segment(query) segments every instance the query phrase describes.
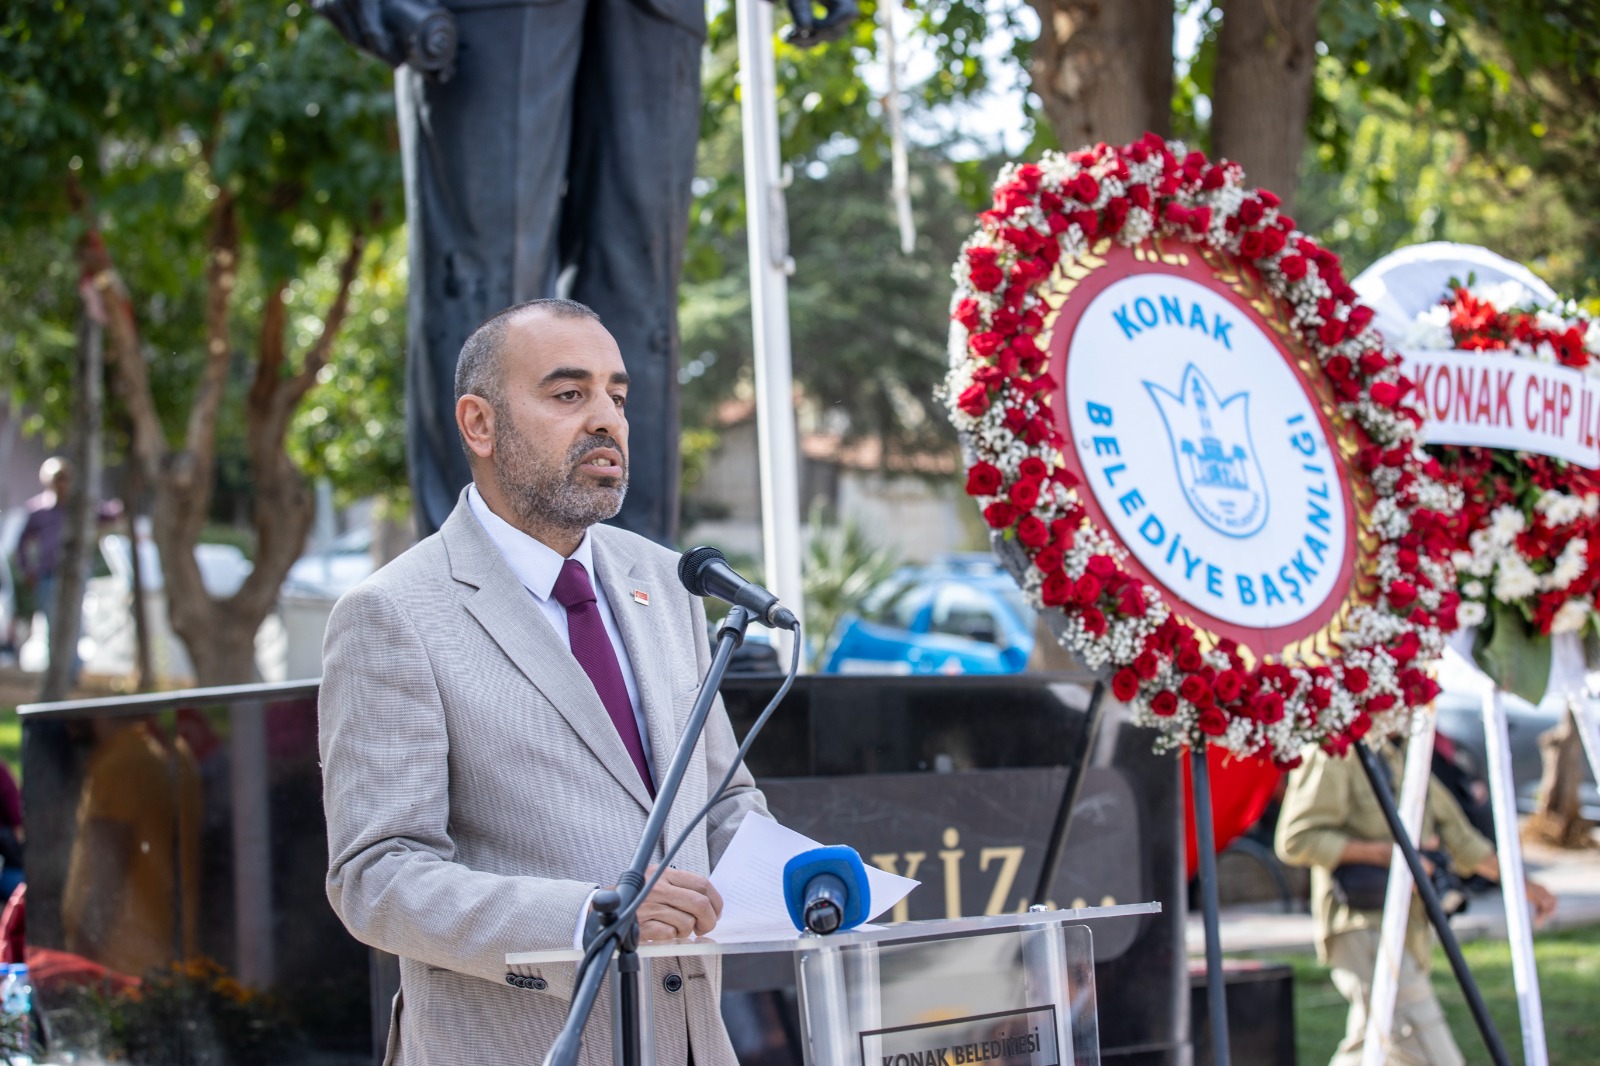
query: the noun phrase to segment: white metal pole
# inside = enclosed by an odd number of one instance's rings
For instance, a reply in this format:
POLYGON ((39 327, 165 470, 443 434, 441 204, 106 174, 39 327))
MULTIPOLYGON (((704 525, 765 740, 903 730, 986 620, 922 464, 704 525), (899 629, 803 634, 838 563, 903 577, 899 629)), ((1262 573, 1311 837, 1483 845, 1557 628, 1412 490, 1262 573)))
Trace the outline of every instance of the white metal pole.
POLYGON ((1484 698, 1483 709, 1490 792, 1499 857, 1500 877, 1519 1011, 1526 1066, 1547 1066, 1548 1058, 1539 984, 1533 949, 1532 926, 1528 907, 1507 722, 1501 691, 1496 687, 1484 698))
MULTIPOLYGON (((1412 901, 1414 881, 1399 845, 1393 848, 1362 1055, 1362 1066, 1383 1066, 1388 1060, 1394 1011, 1412 901)), ((1430 711, 1416 716, 1417 724, 1408 744, 1398 803, 1400 816, 1406 832, 1413 841, 1419 840, 1430 777, 1435 727, 1434 714, 1430 711)))
POLYGON ((1596 781, 1600 783, 1600 717, 1590 703, 1587 691, 1580 696, 1569 697, 1569 705, 1575 717, 1587 755, 1591 772, 1596 781))
MULTIPOLYGON (((798 454, 794 419, 787 281, 794 264, 788 254, 786 209, 778 137, 772 5, 765 0, 738 0, 738 31, 745 182, 754 348, 754 368, 765 575, 769 588, 799 617, 804 619, 798 454)), ((791 634, 775 633, 782 660, 789 657, 791 634)), ((813 642, 823 640, 827 634, 811 634, 813 642)))

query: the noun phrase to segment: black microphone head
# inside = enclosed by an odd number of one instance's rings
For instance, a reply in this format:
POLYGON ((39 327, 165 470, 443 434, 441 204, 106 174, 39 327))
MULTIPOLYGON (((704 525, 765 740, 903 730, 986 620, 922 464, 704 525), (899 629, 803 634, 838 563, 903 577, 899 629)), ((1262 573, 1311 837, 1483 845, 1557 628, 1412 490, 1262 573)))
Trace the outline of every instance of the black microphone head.
POLYGON ((679 580, 691 594, 697 596, 708 596, 702 576, 702 571, 707 564, 716 561, 726 561, 724 554, 714 546, 698 546, 681 555, 678 571, 679 580))

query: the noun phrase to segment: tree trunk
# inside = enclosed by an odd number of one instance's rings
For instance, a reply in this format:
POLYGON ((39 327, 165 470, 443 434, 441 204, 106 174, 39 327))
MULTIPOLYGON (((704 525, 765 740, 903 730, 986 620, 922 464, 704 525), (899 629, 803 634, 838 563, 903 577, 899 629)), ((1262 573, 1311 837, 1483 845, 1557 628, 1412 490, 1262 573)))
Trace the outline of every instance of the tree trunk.
POLYGON ((1539 739, 1543 767, 1537 809, 1525 827, 1524 834, 1530 839, 1561 848, 1581 848, 1587 846, 1590 826, 1580 815, 1579 787, 1583 777, 1583 754, 1582 741, 1574 715, 1570 709, 1558 726, 1542 734, 1539 739))
POLYGON ((1211 140, 1214 155, 1241 163, 1249 184, 1272 191, 1289 206, 1297 189, 1316 62, 1318 0, 1220 0, 1223 19, 1219 36, 1212 99, 1211 140))
POLYGON ((78 669, 77 647, 81 633, 83 599, 97 532, 101 426, 102 422, 104 347, 103 313, 85 284, 77 352, 74 424, 70 439, 71 480, 67 503, 67 519, 49 637, 49 660, 40 695, 41 702, 65 699, 76 681, 78 669))
POLYGON ((1032 82, 1061 145, 1068 150, 1100 142, 1118 144, 1133 141, 1149 130, 1166 136, 1170 132, 1173 85, 1173 5, 1171 0, 1028 0, 1040 16, 1041 30, 1032 52, 1032 82))

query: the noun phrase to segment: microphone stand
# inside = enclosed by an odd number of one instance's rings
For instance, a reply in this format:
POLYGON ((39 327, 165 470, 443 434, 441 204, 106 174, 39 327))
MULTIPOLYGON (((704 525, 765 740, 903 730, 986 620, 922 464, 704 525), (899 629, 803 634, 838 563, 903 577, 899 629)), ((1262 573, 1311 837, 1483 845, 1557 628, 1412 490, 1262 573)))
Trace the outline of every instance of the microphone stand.
MULTIPOLYGON (((733 653, 742 642, 754 615, 744 607, 734 606, 721 625, 712 662, 660 787, 630 867, 619 879, 615 889, 596 892, 592 905, 599 919, 598 929, 586 937, 586 946, 615 926, 618 914, 636 899, 645 881, 646 870, 664 832, 668 817, 733 653)), ((582 1033, 607 974, 611 957, 617 957, 619 978, 618 1013, 620 1024, 620 1062, 625 1066, 638 1066, 642 1062, 639 933, 638 921, 630 918, 627 928, 618 932, 592 961, 574 995, 565 1024, 544 1061, 545 1066, 570 1066, 577 1061, 581 1049, 582 1033)))

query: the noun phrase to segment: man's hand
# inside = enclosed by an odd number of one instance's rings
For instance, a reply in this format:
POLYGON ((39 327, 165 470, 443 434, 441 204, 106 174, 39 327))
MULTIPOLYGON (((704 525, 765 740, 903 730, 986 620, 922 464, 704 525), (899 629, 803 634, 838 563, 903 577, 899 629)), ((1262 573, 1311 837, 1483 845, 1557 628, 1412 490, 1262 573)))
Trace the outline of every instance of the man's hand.
POLYGON ((1554 913, 1557 903, 1556 897, 1541 884, 1530 879, 1525 882, 1528 902, 1533 913, 1533 922, 1535 926, 1542 926, 1547 919, 1554 913))
MULTIPOLYGON (((637 911, 641 939, 646 941, 678 939, 692 935, 706 935, 714 929, 723 907, 721 895, 707 878, 699 874, 669 867, 637 911)), ((653 875, 657 867, 650 866, 646 875, 653 875)))

